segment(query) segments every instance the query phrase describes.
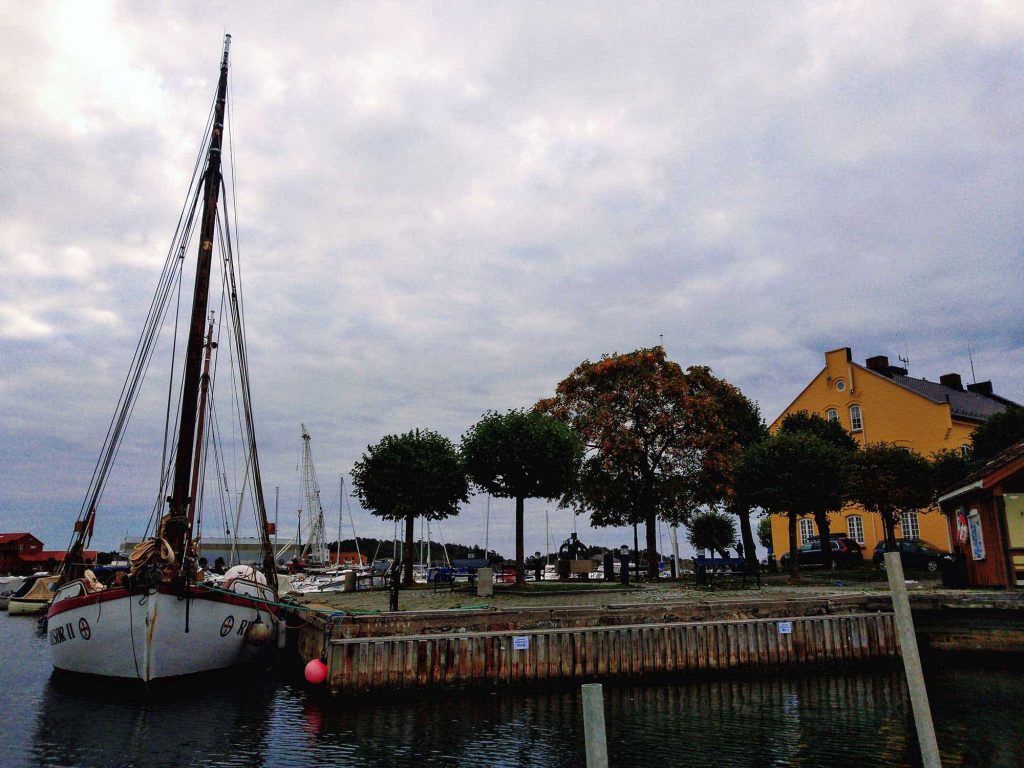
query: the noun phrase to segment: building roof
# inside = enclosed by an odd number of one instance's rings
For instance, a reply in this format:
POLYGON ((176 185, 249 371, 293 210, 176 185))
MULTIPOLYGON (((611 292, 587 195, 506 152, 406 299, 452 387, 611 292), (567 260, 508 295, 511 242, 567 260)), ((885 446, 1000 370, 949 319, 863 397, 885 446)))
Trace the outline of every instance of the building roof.
MULTIPOLYGON (((42 551, 27 553, 19 553, 19 559, 25 562, 45 562, 51 559, 57 562, 62 562, 67 554, 64 550, 42 550, 42 551)), ((82 556, 84 560, 95 560, 98 553, 95 551, 83 551, 82 556)))
POLYGON ((0 533, 0 544, 15 542, 26 537, 36 538, 32 534, 25 532, 20 533, 0 533))
POLYGON ((940 504, 946 501, 950 501, 974 490, 981 490, 997 484, 1009 475, 1024 469, 1024 440, 1007 448, 988 461, 978 469, 968 475, 957 483, 957 487, 937 499, 940 504))
POLYGON ((946 386, 939 383, 895 373, 888 377, 891 381, 936 403, 949 402, 952 416, 977 421, 983 421, 996 414, 1006 410, 1008 401, 1002 398, 946 386))

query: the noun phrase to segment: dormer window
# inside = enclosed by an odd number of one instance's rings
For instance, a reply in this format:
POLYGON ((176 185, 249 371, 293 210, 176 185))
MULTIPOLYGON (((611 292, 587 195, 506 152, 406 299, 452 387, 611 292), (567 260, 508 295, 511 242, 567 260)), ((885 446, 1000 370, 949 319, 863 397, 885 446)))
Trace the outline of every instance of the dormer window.
POLYGON ((851 430, 855 432, 863 430, 863 424, 861 407, 858 405, 854 405, 849 408, 851 426, 851 430))
POLYGON ((838 413, 837 409, 833 408, 829 408, 826 412, 826 417, 827 421, 832 422, 838 421, 838 413))

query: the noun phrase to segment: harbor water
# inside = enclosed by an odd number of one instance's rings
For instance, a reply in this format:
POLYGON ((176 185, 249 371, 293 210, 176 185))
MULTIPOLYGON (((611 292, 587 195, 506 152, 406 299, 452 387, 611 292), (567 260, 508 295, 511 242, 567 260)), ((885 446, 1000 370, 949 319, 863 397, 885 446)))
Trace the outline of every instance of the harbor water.
MULTIPOLYGON (((148 691, 68 677, 51 671, 48 641, 32 617, 13 617, 0 613, 0 709, 1 767, 99 766, 288 766, 583 766, 585 762, 579 687, 509 691, 440 691, 332 699, 308 686, 288 664, 253 681, 230 677, 201 678, 148 691)), ((804 673, 605 685, 606 721, 612 765, 813 766, 920 765, 901 667, 882 664, 867 669, 817 670, 804 673)), ((948 658, 928 664, 926 674, 944 766, 1024 767, 1024 678, 1016 660, 983 667, 948 658)))

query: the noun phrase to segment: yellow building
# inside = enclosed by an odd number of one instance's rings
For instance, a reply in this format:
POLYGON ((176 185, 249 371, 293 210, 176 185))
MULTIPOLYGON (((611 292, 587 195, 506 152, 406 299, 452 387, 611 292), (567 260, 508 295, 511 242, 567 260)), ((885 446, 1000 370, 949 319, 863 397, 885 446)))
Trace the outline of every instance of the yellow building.
MULTIPOLYGON (((843 347, 825 353, 825 366, 770 426, 773 432, 787 415, 800 411, 808 411, 841 423, 862 444, 884 442, 909 448, 926 457, 943 449, 966 450, 974 429, 987 418, 1006 409, 1013 402, 993 394, 991 382, 981 382, 964 387, 958 374, 941 375, 938 382, 909 377, 905 368, 890 365, 886 356, 869 357, 863 366, 853 362, 850 348, 843 347)), ((881 518, 858 507, 849 507, 829 516, 832 535, 846 535, 861 543, 869 561, 875 545, 885 537, 881 518)), ((945 549, 950 549, 949 533, 943 517, 935 509, 925 513, 907 515, 899 527, 898 535, 907 538, 919 538, 945 549)), ((781 516, 772 516, 773 551, 777 559, 788 550, 788 520, 781 516)), ((810 516, 798 522, 798 545, 817 534, 816 525, 810 516)))

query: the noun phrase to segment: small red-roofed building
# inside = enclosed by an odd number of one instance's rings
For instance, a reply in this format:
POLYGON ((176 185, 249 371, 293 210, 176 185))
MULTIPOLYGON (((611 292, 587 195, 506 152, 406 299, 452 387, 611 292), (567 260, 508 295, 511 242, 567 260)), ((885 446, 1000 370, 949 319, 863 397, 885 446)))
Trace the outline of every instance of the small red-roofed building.
POLYGON ((43 544, 38 538, 27 532, 14 533, 0 533, 0 574, 21 575, 34 572, 30 570, 26 570, 27 564, 23 557, 43 551, 43 544))
MULTIPOLYGON (((0 573, 14 575, 28 575, 40 571, 51 571, 64 560, 66 554, 65 550, 45 550, 41 541, 30 533, 0 533, 0 573)), ((88 564, 96 563, 97 554, 95 550, 83 552, 84 561, 88 564)))
POLYGON ((1005 449, 938 499, 939 505, 946 514, 954 549, 965 556, 967 586, 994 586, 1012 589, 1024 586, 1024 441, 1005 449))

